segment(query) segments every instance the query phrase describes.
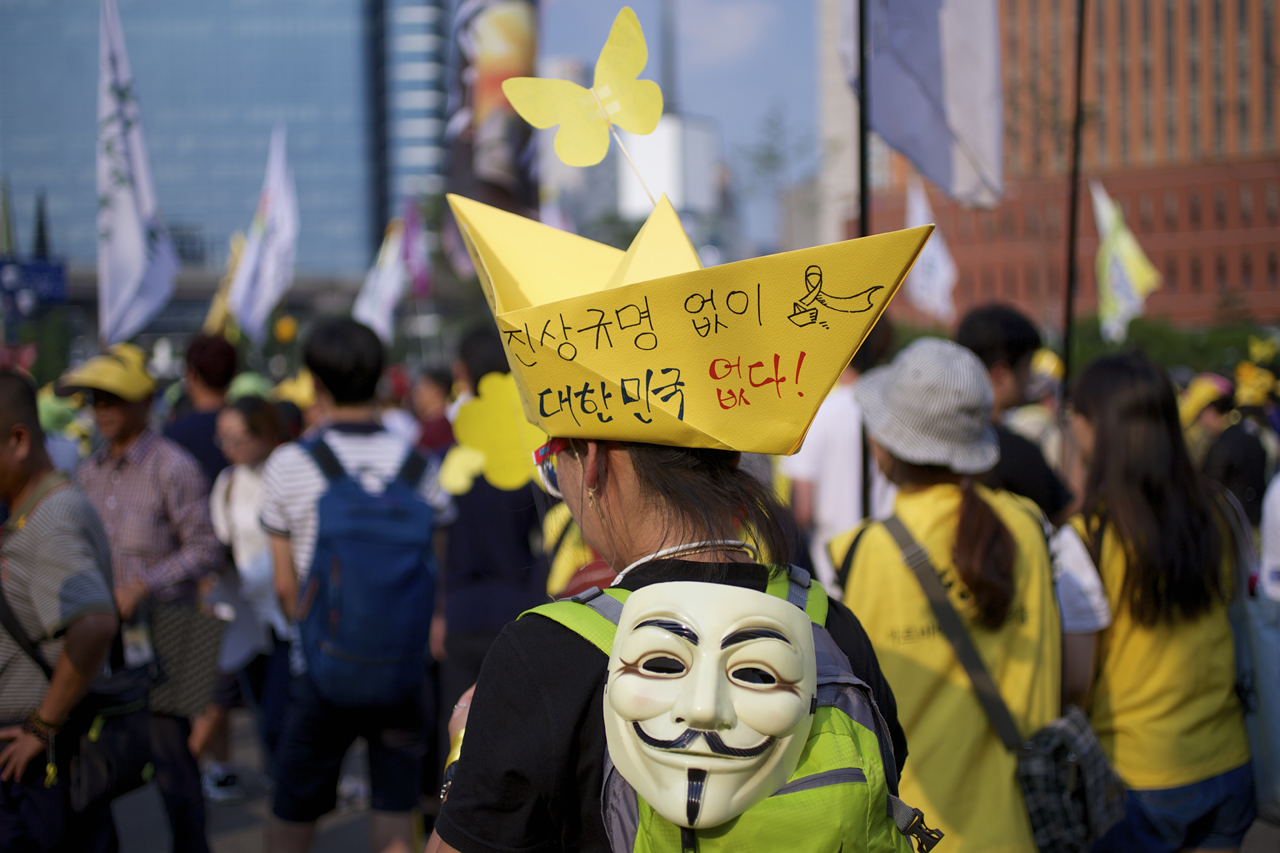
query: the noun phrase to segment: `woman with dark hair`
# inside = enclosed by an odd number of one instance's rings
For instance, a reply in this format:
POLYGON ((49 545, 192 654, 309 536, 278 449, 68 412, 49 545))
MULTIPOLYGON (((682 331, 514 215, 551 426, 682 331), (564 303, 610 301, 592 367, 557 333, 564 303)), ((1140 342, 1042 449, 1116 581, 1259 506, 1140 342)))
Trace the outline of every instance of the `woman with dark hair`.
POLYGON ((1093 552, 1113 614, 1113 623, 1098 635, 1098 649, 1067 660, 1068 669, 1081 670, 1093 689, 1088 711, 1100 742, 1129 790, 1126 818, 1094 846, 1094 851, 1232 850, 1238 848, 1255 815, 1249 748, 1235 685, 1234 647, 1225 607, 1231 588, 1226 529, 1217 498, 1193 466, 1183 439, 1173 390, 1161 368, 1137 353, 1104 357, 1090 364, 1075 381, 1071 396, 1075 410, 1072 427, 1088 469, 1083 514, 1072 522, 1093 552))
POLYGON ((1029 499, 983 487, 974 480, 994 466, 1001 451, 991 421, 993 387, 981 361, 970 351, 951 342, 924 338, 904 349, 890 365, 870 370, 854 388, 863 413, 874 459, 898 489, 892 522, 870 522, 829 543, 834 564, 846 569, 845 599, 867 630, 894 693, 913 756, 901 780, 903 798, 936 819, 951 851, 1036 851, 1032 829, 1016 773, 1016 759, 997 736, 949 639, 941 632, 924 589, 907 562, 900 530, 923 549, 959 616, 1024 738, 1057 717, 1060 705, 1060 628, 1041 512, 1029 499))
POLYGON ((287 625, 273 590, 271 558, 266 533, 258 522, 264 463, 281 440, 282 427, 275 405, 259 397, 245 396, 223 409, 217 417, 217 444, 231 464, 218 475, 210 495, 209 508, 215 536, 231 550, 232 564, 216 575, 217 586, 211 597, 231 605, 236 616, 224 635, 219 661, 219 677, 209 709, 193 726, 190 747, 198 757, 208 749, 213 758, 204 769, 205 795, 218 802, 243 796, 234 773, 226 762, 229 757, 228 711, 249 699, 260 708, 259 723, 267 766, 270 771, 288 687, 287 625))

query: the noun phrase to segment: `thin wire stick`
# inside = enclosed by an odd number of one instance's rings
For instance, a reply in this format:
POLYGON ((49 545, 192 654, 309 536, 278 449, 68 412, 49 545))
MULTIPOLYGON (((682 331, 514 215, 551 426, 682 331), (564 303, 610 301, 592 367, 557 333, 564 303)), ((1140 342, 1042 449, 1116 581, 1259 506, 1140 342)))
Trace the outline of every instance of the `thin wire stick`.
POLYGON ((593 87, 590 91, 615 140, 654 208, 656 209, 657 205, 655 199, 650 191, 612 123, 608 118, 608 114, 593 87))

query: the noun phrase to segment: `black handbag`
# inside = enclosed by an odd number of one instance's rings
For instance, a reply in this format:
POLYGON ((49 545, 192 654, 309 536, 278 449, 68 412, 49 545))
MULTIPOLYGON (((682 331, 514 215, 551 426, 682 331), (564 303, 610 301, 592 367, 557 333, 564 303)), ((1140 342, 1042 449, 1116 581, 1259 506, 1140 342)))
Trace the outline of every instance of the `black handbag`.
MULTIPOLYGON (((72 711, 68 720, 53 742, 54 764, 60 774, 66 774, 71 807, 76 814, 92 810, 144 785, 152 776, 150 736, 151 713, 148 704, 150 677, 145 669, 123 670, 123 649, 118 632, 112 650, 113 667, 118 663, 121 667, 110 677, 99 679, 72 711)), ((53 671, 40 651, 26 634, 9 605, 0 584, 0 622, 20 647, 51 680, 53 671)))
POLYGON ((882 522, 902 552, 902 558, 918 580, 942 631, 949 641, 971 681, 977 697, 1002 744, 1016 757, 1018 780, 1024 796, 1037 847, 1043 853, 1081 853, 1124 816, 1124 785, 1109 763, 1084 712, 1074 706, 1023 741, 1016 723, 958 614, 953 607, 926 550, 916 542, 896 515, 882 522))

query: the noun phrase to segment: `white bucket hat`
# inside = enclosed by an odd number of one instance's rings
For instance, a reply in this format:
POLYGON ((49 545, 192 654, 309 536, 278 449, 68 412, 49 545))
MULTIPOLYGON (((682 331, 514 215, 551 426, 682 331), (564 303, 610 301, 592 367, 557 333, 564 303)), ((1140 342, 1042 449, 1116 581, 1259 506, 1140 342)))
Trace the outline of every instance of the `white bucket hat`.
POLYGON ((956 474, 980 474, 993 468, 1000 458, 999 444, 991 419, 994 397, 989 375, 979 358, 967 348, 937 338, 922 338, 909 345, 888 365, 867 371, 854 386, 854 397, 861 407, 866 427, 874 440, 896 457, 911 464, 944 466, 956 474))

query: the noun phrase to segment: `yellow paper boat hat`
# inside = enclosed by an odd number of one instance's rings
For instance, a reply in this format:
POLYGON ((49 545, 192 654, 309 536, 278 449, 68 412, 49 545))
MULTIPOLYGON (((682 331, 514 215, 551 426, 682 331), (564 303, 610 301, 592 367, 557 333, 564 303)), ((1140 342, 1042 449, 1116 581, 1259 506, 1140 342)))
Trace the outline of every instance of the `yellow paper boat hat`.
POLYGON ((496 320, 527 419, 551 436, 623 441, 789 455, 799 447, 821 402, 897 291, 934 227, 926 226, 703 269, 674 209, 663 196, 627 252, 452 194, 449 201, 496 320))

